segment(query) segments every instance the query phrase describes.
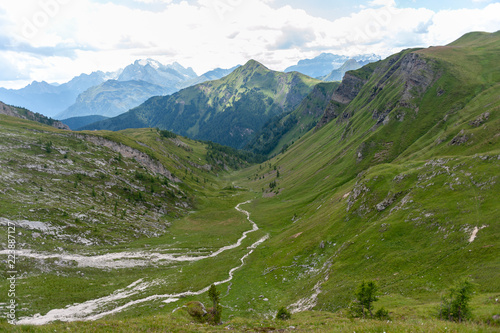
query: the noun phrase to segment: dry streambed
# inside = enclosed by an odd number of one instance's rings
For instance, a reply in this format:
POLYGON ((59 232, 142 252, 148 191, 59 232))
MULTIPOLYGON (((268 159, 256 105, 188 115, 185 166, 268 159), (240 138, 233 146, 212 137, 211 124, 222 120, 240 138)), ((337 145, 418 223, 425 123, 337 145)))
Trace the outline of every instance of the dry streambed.
MULTIPOLYGON (((37 314, 31 317, 24 317, 19 319, 17 324, 24 324, 41 325, 58 320, 62 321, 95 320, 110 314, 116 313, 138 304, 162 299, 164 303, 176 302, 180 297, 199 295, 207 291, 212 283, 204 288, 196 291, 187 291, 176 293, 160 295, 153 295, 127 302, 122 305, 109 309, 112 305, 145 291, 150 287, 161 283, 161 281, 154 281, 148 282, 140 279, 124 288, 118 290, 107 296, 77 304, 69 305, 64 308, 51 310, 45 315, 37 314)), ((16 255, 40 259, 48 259, 57 258, 63 260, 73 260, 81 267, 91 267, 104 269, 143 266, 162 262, 178 262, 182 261, 189 262, 202 260, 215 257, 225 251, 239 247, 249 233, 257 231, 258 227, 250 218, 250 213, 239 207, 250 202, 246 201, 237 205, 235 209, 245 214, 253 229, 245 231, 236 243, 223 247, 209 255, 195 256, 168 254, 140 251, 142 252, 127 252, 113 253, 95 256, 88 256, 69 254, 50 254, 19 250, 16 255)), ((243 266, 247 257, 262 243, 270 237, 266 235, 248 247, 245 255, 240 258, 240 264, 230 270, 226 279, 212 282, 216 285, 226 283, 232 280, 235 271, 243 266)), ((4 250, 0 254, 5 254, 4 250)))

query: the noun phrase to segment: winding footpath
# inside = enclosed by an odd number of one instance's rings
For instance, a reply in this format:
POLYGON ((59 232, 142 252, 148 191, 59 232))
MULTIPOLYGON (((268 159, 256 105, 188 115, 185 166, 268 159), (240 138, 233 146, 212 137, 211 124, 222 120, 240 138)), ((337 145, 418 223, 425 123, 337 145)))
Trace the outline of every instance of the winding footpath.
MULTIPOLYGON (((247 248, 248 252, 240 258, 240 264, 229 271, 227 279, 211 283, 210 285, 197 291, 187 291, 173 294, 153 295, 128 302, 111 310, 102 311, 102 309, 117 301, 126 299, 141 292, 152 286, 162 283, 161 281, 144 282, 142 278, 124 288, 117 290, 110 295, 81 303, 70 305, 64 308, 50 310, 47 314, 43 315, 37 314, 32 317, 23 317, 18 320, 16 324, 41 325, 58 320, 66 322, 73 321, 86 321, 95 320, 111 314, 117 313, 135 305, 143 303, 162 299, 164 303, 171 303, 176 301, 182 297, 199 295, 207 292, 211 284, 220 285, 233 280, 234 272, 243 266, 247 257, 262 243, 270 237, 266 235, 247 248)), ((217 256, 223 252, 240 246, 249 233, 259 230, 258 226, 250 219, 250 213, 240 208, 240 206, 251 202, 247 201, 237 205, 235 209, 247 216, 247 220, 253 225, 252 229, 244 232, 237 242, 231 245, 223 247, 207 256, 181 256, 175 257, 170 254, 166 254, 152 253, 150 258, 162 258, 156 260, 191 261, 197 261, 217 256)), ((115 254, 117 259, 124 258, 130 259, 142 255, 142 253, 130 252, 125 252, 127 253, 115 254)), ((87 258, 84 262, 101 259, 103 263, 102 256, 89 257, 81 256, 87 258)), ((64 256, 54 255, 63 259, 77 257, 79 256, 64 256)))

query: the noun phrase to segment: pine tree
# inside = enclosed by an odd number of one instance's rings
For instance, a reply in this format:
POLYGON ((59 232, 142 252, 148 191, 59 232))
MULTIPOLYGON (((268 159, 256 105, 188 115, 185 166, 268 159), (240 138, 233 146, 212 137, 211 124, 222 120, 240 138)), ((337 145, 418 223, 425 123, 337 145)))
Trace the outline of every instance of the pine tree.
POLYGON ((209 320, 213 325, 217 325, 221 323, 222 306, 220 304, 220 293, 216 288, 214 284, 212 284, 208 292, 209 297, 212 302, 212 308, 210 311, 212 315, 212 316, 209 320))
POLYGON ((451 321, 456 321, 461 322, 470 318, 471 316, 471 310, 469 304, 472 295, 473 289, 473 284, 467 279, 460 282, 454 287, 450 288, 448 293, 443 299, 441 307, 439 314, 442 319, 447 319, 451 321))
POLYGON ((370 317, 373 317, 373 302, 377 301, 378 299, 376 295, 378 288, 375 282, 371 281, 367 282, 363 281, 358 288, 355 294, 356 299, 355 304, 352 310, 353 310, 354 314, 361 317, 366 318, 367 313, 369 313, 370 317))

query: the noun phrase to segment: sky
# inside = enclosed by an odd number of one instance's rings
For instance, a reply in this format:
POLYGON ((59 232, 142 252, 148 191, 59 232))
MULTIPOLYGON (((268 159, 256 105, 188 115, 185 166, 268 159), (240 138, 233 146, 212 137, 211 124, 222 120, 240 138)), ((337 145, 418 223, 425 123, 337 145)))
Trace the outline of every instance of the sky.
POLYGON ((215 68, 229 68, 253 58, 273 70, 283 70, 302 59, 311 58, 325 52, 344 55, 377 54, 383 58, 406 48, 448 44, 469 31, 500 31, 500 0, 358 0, 349 1, 331 0, 33 0, 11 1, 0 1, 0 87, 21 88, 34 80, 63 83, 80 74, 96 71, 116 71, 139 59, 151 58, 166 64, 177 62, 186 67, 192 67, 198 75, 215 68))

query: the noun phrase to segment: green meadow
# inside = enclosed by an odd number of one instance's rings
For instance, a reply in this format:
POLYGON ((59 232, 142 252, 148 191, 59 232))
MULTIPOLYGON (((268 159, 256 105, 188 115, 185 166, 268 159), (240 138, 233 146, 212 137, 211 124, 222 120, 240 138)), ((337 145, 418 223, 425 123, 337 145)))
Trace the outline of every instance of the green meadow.
MULTIPOLYGON (((178 136, 168 137, 156 129, 130 129, 116 132, 102 131, 67 132, 25 120, 0 115, 0 217, 16 222, 17 319, 47 315, 52 309, 67 309, 97 299, 97 307, 73 322, 73 315, 42 325, 9 325, 5 317, 0 320, 0 330, 11 332, 226 332, 498 332, 500 328, 499 220, 500 120, 499 34, 473 33, 447 46, 405 51, 352 73, 367 80, 354 99, 327 125, 301 133, 297 126, 290 130, 288 148, 259 164, 256 157, 178 136), (441 300, 450 287, 466 277, 475 285, 471 300, 472 318, 463 324, 438 319, 441 300), (179 296, 167 303, 171 295, 200 291, 216 282, 223 308, 222 325, 211 326, 194 322, 182 306, 191 301, 200 301, 208 307, 208 293, 179 296), (374 310, 385 308, 389 313, 389 320, 351 318, 348 309, 359 283, 374 280, 380 289, 374 310), (292 319, 285 321, 274 319, 280 306, 292 311, 292 319), (259 229, 241 236, 254 227, 244 213, 234 208, 240 205, 259 229), (211 256, 215 252, 240 240, 241 244, 211 256), (166 255, 203 259, 169 260, 166 255), (94 315, 110 312, 105 317, 84 321, 94 315), (93 258, 83 265, 78 256, 93 258)), ((5 312, 8 292, 7 270, 1 269, 0 301, 5 312)), ((0 242, 5 250, 7 231, 0 233, 0 242)), ((6 266, 6 254, 2 254, 2 265, 6 266)))

